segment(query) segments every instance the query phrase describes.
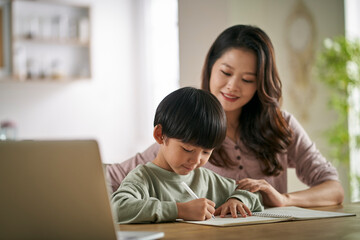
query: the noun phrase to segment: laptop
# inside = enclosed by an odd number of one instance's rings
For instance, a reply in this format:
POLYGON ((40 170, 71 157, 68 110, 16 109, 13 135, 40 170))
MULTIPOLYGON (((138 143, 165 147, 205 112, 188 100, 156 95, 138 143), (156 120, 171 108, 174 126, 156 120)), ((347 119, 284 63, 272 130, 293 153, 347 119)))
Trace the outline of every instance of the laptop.
POLYGON ((141 239, 156 239, 164 237, 164 232, 151 232, 137 231, 133 232, 123 231, 118 231, 118 225, 114 223, 98 145, 95 140, 30 141, 0 141, 0 239, 141 239))

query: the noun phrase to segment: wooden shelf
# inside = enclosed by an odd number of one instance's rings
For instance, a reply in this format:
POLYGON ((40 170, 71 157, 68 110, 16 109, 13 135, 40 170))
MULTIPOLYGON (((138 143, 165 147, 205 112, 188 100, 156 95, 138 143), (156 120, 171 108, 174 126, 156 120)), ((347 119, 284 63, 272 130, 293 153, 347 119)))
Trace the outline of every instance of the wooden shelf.
POLYGON ((10 0, 11 8, 11 71, 10 76, 15 81, 21 82, 25 81, 32 82, 61 82, 76 81, 80 79, 91 79, 91 70, 90 7, 50 1, 10 0), (50 76, 65 76, 63 77, 52 77, 50 76))
POLYGON ((58 83, 65 83, 82 81, 86 81, 90 80, 88 78, 80 77, 71 77, 73 78, 66 77, 59 79, 54 79, 50 78, 42 79, 41 78, 35 79, 29 79, 21 80, 14 77, 10 77, 8 78, 4 78, 0 79, 0 83, 41 83, 51 83, 49 82, 58 83))
POLYGON ((89 47, 91 42, 87 41, 86 42, 75 39, 62 39, 42 38, 39 37, 35 38, 30 38, 15 36, 13 39, 14 42, 21 42, 37 44, 62 45, 70 45, 74 46, 89 47))

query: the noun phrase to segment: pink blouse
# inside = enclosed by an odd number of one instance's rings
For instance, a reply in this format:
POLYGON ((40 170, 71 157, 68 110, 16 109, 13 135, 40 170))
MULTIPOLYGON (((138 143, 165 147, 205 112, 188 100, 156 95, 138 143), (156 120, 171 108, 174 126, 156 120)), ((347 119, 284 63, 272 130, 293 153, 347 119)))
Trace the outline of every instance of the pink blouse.
MULTIPOLYGON (((287 152, 278 155, 278 159, 285 170, 279 176, 266 176, 262 171, 262 162, 256 159, 254 155, 246 149, 240 140, 236 143, 227 137, 223 143, 223 147, 230 158, 234 160, 237 164, 229 168, 224 168, 215 166, 208 162, 203 166, 223 176, 238 180, 245 178, 264 179, 274 187, 279 193, 287 193, 287 168, 295 168, 298 178, 304 183, 309 186, 313 186, 328 180, 339 180, 337 170, 323 157, 300 124, 290 113, 283 112, 285 119, 289 124, 293 132, 294 136, 292 144, 288 147, 287 152)), ((106 170, 107 179, 113 191, 117 190, 121 182, 129 172, 139 164, 144 164, 153 160, 156 156, 160 146, 159 144, 155 143, 142 153, 138 153, 133 157, 121 163, 107 165, 106 170)))

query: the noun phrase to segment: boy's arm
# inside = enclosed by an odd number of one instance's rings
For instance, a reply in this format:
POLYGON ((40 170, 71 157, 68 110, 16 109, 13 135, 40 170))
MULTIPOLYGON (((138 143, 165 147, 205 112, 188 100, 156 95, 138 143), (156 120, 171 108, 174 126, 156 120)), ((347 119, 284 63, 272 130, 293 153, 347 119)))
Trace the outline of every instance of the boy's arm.
POLYGON ((236 189, 237 185, 235 180, 221 176, 207 169, 202 169, 204 174, 208 176, 208 180, 207 181, 209 185, 208 194, 207 198, 215 200, 217 207, 220 207, 230 199, 233 198, 237 199, 247 206, 250 211, 254 212, 259 211, 263 211, 264 207, 263 207, 261 195, 258 193, 252 193, 246 190, 236 189))
POLYGON ((125 180, 117 191, 113 193, 111 201, 113 209, 115 213, 117 224, 134 223, 159 222, 172 221, 176 220, 178 214, 177 209, 176 203, 171 201, 160 201, 159 199, 155 198, 149 196, 147 187, 142 184, 132 182, 128 182, 125 180))
POLYGON ((228 200, 231 198, 235 198, 237 199, 246 205, 250 210, 250 211, 255 212, 263 211, 264 209, 262 202, 261 194, 259 192, 253 193, 245 190, 241 190, 237 189, 238 190, 235 190, 227 200, 228 200))
POLYGON ((263 211, 263 206, 261 203, 261 195, 258 193, 255 194, 244 190, 242 191, 234 191, 234 192, 226 201, 226 202, 216 209, 215 214, 216 215, 220 215, 220 217, 225 217, 226 214, 231 214, 234 218, 238 216, 239 213, 242 217, 251 216, 253 211, 254 212, 263 211))
POLYGON ((215 203, 210 200, 205 198, 200 198, 202 199, 197 199, 187 202, 180 202, 176 203, 178 210, 178 218, 179 218, 186 220, 197 220, 202 221, 211 218, 215 211, 215 203))

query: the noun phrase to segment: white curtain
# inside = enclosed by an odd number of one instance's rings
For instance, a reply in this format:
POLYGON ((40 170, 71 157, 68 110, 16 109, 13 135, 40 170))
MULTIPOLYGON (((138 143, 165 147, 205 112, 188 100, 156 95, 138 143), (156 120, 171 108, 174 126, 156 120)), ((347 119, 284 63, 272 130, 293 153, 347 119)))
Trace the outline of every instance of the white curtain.
POLYGON ((156 108, 160 101, 170 92, 178 88, 179 84, 179 66, 178 27, 177 0, 133 0, 134 8, 134 39, 133 50, 134 54, 133 65, 133 71, 136 80, 133 85, 134 103, 134 110, 136 126, 135 133, 133 137, 134 145, 133 152, 143 151, 148 146, 155 141, 152 136, 153 126, 153 120, 156 108))
MULTIPOLYGON (((352 192, 351 201, 356 202, 360 201, 360 187, 359 183, 355 178, 360 176, 360 149, 356 145, 356 137, 360 135, 360 88, 349 89, 349 102, 353 107, 349 109, 348 120, 349 118, 348 127, 349 125, 350 145, 350 165, 351 183, 352 192)), ((345 16, 346 34, 347 38, 352 39, 360 39, 360 1, 356 0, 345 0, 345 16)), ((357 66, 357 70, 360 71, 360 66, 357 66)))

